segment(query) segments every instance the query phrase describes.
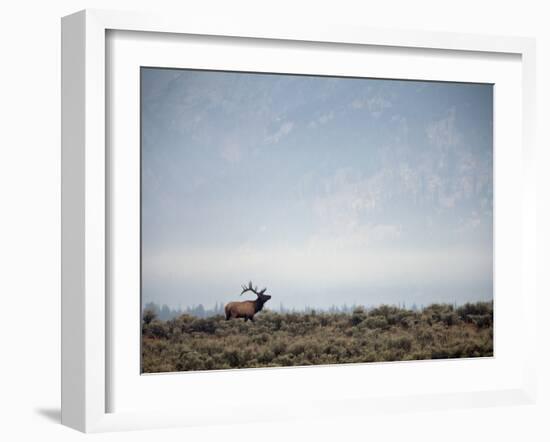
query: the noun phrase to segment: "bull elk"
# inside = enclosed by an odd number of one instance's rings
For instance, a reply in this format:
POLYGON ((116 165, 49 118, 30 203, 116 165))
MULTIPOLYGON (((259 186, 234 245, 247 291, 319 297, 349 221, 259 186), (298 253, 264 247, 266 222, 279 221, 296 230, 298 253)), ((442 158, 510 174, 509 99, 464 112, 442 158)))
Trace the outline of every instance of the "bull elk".
POLYGON ((265 288, 259 291, 257 287, 253 288, 251 280, 248 285, 242 285, 242 289, 241 295, 249 291, 257 295, 257 299, 253 301, 250 300, 237 302, 230 302, 225 307, 225 312, 226 320, 233 318, 244 318, 245 322, 249 320, 254 321, 254 315, 260 311, 261 311, 264 305, 272 296, 265 294, 267 289, 265 288))

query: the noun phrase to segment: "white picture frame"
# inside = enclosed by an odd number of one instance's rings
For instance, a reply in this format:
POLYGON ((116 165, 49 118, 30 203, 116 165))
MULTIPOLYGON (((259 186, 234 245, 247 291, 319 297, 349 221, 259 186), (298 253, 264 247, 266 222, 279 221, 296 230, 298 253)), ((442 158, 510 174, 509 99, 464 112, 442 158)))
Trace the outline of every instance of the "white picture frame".
MULTIPOLYGON (((521 121, 515 122, 521 133, 521 169, 509 172, 521 180, 521 222, 515 232, 519 240, 521 266, 517 281, 521 288, 521 304, 524 309, 535 305, 535 248, 536 244, 535 207, 536 194, 534 168, 535 40, 525 38, 351 28, 343 26, 315 26, 293 27, 280 24, 235 22, 221 23, 189 17, 177 18, 120 12, 86 10, 63 18, 62 25, 62 351, 62 423, 84 432, 210 424, 212 420, 199 406, 194 414, 187 409, 110 411, 108 396, 111 389, 109 374, 111 359, 108 329, 113 318, 107 295, 109 284, 109 231, 106 221, 112 208, 107 169, 108 164, 106 121, 109 115, 107 95, 108 87, 106 74, 107 52, 106 36, 109 31, 135 31, 179 35, 217 36, 225 39, 240 38, 315 44, 364 45, 386 48, 423 49, 473 53, 482 58, 487 54, 510 54, 521 58, 521 121)), ((536 393, 534 339, 526 339, 520 363, 522 367, 521 383, 487 390, 476 386, 475 390, 450 393, 436 390, 424 395, 412 394, 348 397, 334 393, 323 399, 310 399, 314 407, 305 408, 299 402, 285 407, 274 406, 269 415, 269 420, 293 417, 314 417, 361 414, 377 409, 392 411, 424 408, 447 408, 533 402, 536 393)), ((238 373, 239 378, 258 377, 280 383, 275 370, 245 372, 238 373)), ((536 324, 523 318, 521 324, 526 338, 534 337, 536 324)), ((215 414, 216 422, 235 422, 235 413, 219 411, 215 414)), ((248 413, 236 420, 241 422, 265 420, 262 414, 248 413)), ((347 372, 349 376, 358 376, 362 366, 357 366, 347 372)), ((220 381, 236 375, 234 371, 220 374, 220 381)), ((378 371, 390 370, 389 365, 378 365, 378 371)), ((418 364, 414 369, 421 372, 427 369, 418 364)))

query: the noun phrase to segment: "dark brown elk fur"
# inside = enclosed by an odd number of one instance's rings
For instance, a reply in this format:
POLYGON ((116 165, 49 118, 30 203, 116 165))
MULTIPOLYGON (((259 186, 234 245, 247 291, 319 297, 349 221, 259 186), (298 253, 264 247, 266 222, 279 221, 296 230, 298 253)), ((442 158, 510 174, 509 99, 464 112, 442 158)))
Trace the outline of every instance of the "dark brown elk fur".
POLYGON ((254 321, 254 315, 263 309, 263 305, 272 297, 265 294, 266 288, 260 291, 256 288, 252 288, 252 282, 250 282, 248 287, 243 285, 243 290, 241 295, 247 291, 250 291, 257 295, 257 299, 254 301, 229 302, 225 307, 225 312, 226 320, 234 318, 244 318, 245 322, 248 320, 254 321))

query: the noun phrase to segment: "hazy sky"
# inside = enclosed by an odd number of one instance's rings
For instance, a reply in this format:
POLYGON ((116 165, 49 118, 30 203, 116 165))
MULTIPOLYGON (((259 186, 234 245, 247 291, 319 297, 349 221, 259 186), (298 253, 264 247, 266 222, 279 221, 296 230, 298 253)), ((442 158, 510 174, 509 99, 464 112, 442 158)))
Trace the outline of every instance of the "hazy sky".
POLYGON ((493 192, 492 120, 493 94, 491 85, 173 70, 142 68, 142 301, 185 307, 201 303, 207 307, 239 299, 240 285, 251 279, 273 296, 267 307, 326 307, 345 304, 459 302, 492 299, 492 242, 493 192))

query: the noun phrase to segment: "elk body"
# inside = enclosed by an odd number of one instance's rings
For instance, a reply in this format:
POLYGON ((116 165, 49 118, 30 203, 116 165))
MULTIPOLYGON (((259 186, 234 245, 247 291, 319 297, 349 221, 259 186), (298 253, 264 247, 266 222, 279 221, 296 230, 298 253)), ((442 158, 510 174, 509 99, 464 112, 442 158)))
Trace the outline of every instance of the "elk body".
POLYGON ((264 305, 271 297, 270 295, 266 295, 265 293, 267 289, 265 288, 260 291, 259 292, 257 287, 253 288, 251 281, 248 286, 243 285, 241 295, 244 293, 249 291, 257 295, 257 299, 253 301, 249 300, 248 301, 232 302, 228 303, 225 307, 225 312, 226 320, 234 318, 244 318, 245 322, 249 320, 254 321, 254 315, 260 311, 261 311, 264 305))

